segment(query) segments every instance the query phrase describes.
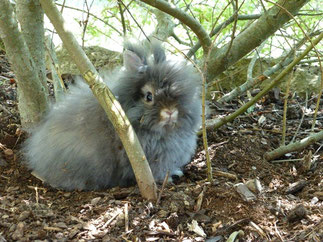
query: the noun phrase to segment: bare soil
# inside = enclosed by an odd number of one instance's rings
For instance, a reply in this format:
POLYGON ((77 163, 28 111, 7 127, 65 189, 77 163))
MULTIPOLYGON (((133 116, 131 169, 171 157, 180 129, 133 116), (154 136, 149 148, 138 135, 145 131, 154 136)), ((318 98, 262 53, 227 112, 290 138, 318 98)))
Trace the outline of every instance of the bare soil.
MULTIPOLYGON (((209 148, 214 175, 212 183, 207 181, 205 158, 201 139, 195 156, 185 170, 185 175, 173 184, 167 184, 163 191, 159 185, 161 198, 159 204, 143 200, 136 186, 128 188, 116 188, 98 192, 62 191, 51 188, 33 176, 23 165, 24 157, 20 150, 22 143, 27 135, 21 128, 17 109, 16 82, 7 62, 2 54, 0 58, 0 234, 0 241, 179 241, 225 241, 234 231, 242 231, 240 241, 323 241, 323 169, 322 162, 323 158, 322 143, 317 143, 301 151, 286 155, 280 163, 271 163, 263 160, 264 153, 278 147, 281 141, 282 99, 269 95, 256 105, 253 111, 238 118, 234 122, 208 134, 209 148), (256 178, 261 184, 262 190, 254 193, 255 199, 246 202, 237 191, 236 184, 245 183, 256 178), (309 171, 304 170, 303 159, 311 151, 313 164, 309 171), (237 179, 216 175, 218 171, 233 174, 237 179), (298 190, 290 191, 291 186, 297 182, 301 184, 298 190), (260 117, 264 117, 265 121, 260 122, 260 117)), ((302 113, 300 107, 304 107, 304 102, 295 98, 290 103, 290 109, 288 117, 287 141, 291 140, 299 123, 302 113)), ((312 116, 305 116, 301 129, 297 135, 296 141, 309 135, 309 129, 312 116)), ((224 115, 239 107, 237 103, 231 103, 215 109, 215 116, 224 115)), ((320 113, 316 127, 322 129, 322 113, 320 113)), ((307 105, 313 109, 316 100, 312 98, 307 105)))

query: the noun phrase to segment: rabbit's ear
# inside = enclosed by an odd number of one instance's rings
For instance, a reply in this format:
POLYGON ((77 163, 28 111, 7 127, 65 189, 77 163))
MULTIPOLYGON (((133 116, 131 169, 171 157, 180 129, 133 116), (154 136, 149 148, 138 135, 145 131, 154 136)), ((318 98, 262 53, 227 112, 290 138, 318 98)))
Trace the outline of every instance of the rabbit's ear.
POLYGON ((161 63, 165 61, 166 60, 166 56, 164 50, 161 46, 160 43, 156 42, 154 42, 152 48, 153 48, 153 52, 154 60, 155 64, 161 63))
POLYGON ((129 50, 125 50, 123 54, 123 59, 125 68, 129 71, 137 71, 141 68, 140 67, 144 65, 144 61, 135 53, 134 52, 129 50))

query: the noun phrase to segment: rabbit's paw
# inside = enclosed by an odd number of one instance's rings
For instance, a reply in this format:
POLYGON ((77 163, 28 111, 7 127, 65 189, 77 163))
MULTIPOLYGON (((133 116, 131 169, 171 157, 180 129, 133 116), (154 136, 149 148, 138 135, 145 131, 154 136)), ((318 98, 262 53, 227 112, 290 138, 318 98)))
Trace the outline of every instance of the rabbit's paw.
POLYGON ((178 169, 179 170, 175 170, 171 172, 169 177, 168 180, 169 183, 173 183, 178 181, 184 174, 182 170, 178 169))
POLYGON ((179 170, 175 170, 171 172, 171 177, 175 176, 180 177, 182 177, 184 174, 182 170, 178 169, 179 170))

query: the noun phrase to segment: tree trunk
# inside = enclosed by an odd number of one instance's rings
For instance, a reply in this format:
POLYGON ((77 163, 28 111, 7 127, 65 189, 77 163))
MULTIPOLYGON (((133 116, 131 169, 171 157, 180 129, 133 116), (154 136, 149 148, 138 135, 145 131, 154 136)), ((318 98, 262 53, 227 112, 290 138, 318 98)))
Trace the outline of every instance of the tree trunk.
POLYGON ((47 92, 48 90, 46 79, 45 53, 44 28, 44 14, 42 9, 38 0, 31 0, 27 1, 23 0, 16 0, 16 10, 17 18, 19 22, 21 27, 21 31, 23 35, 31 56, 35 64, 35 67, 39 77, 39 79, 47 92))
POLYGON ((37 69, 31 56, 25 41, 19 29, 12 6, 8 0, 0 0, 0 35, 5 45, 7 55, 17 78, 18 90, 17 88, 18 96, 18 107, 20 114, 21 122, 24 128, 27 128, 40 121, 48 106, 47 99, 47 93, 39 79, 38 72, 38 67, 37 69))

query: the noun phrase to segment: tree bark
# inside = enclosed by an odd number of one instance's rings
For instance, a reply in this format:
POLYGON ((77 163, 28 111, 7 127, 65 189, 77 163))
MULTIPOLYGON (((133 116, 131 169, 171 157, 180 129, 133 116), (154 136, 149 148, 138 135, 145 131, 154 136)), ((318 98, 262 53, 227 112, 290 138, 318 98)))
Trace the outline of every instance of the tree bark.
MULTIPOLYGON (((255 48, 257 47, 264 41, 273 34, 287 22, 292 18, 282 9, 277 6, 274 6, 268 10, 256 21, 249 26, 246 30, 242 32, 234 39, 230 49, 228 49, 231 44, 228 44, 219 49, 212 49, 210 56, 210 60, 208 60, 207 76, 207 80, 210 81, 229 67, 235 63, 255 48)), ((295 15, 309 0, 279 0, 278 4, 282 6, 286 9, 291 13, 295 15)))
POLYGON ((93 93, 100 103, 117 132, 123 144, 130 161, 141 193, 143 197, 149 200, 157 201, 157 188, 149 166, 136 134, 132 127, 121 106, 109 89, 104 83, 98 74, 95 68, 89 60, 82 49, 79 45, 71 32, 67 31, 62 17, 52 0, 40 0, 41 5, 63 42, 65 47, 79 69, 86 81, 89 85, 93 93))
POLYGON ((45 53, 44 28, 44 16, 43 11, 38 0, 32 0, 28 1, 22 0, 16 0, 16 10, 17 18, 20 24, 22 33, 29 50, 30 54, 33 59, 37 73, 42 84, 48 94, 48 90, 46 78, 45 53))
POLYGON ((18 107, 22 124, 24 128, 27 128, 38 122, 46 111, 48 106, 47 99, 47 94, 40 82, 36 67, 23 37, 18 28, 18 26, 12 6, 8 0, 0 0, 0 35, 5 45, 7 55, 11 63, 17 79, 18 89, 17 88, 18 96, 18 107))

